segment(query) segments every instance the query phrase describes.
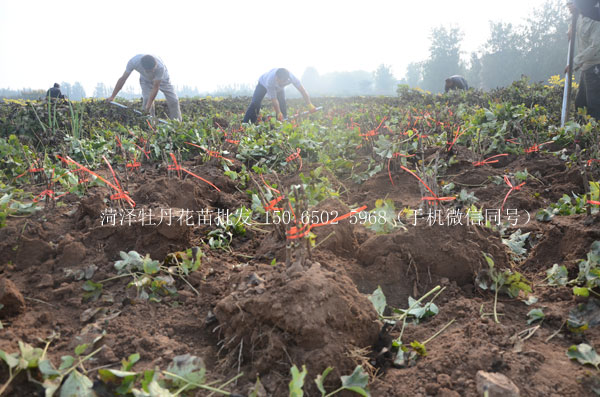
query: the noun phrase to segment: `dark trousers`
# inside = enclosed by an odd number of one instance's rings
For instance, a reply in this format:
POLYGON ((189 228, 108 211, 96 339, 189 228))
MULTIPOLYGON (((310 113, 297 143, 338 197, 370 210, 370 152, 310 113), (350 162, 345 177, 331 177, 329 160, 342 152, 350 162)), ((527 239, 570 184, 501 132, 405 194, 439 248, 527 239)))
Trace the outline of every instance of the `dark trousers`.
MULTIPOLYGON (((260 111, 262 101, 266 94, 267 90, 263 85, 259 83, 254 91, 251 103, 248 108, 244 117, 243 122, 246 123, 251 122, 256 123, 257 118, 260 111)), ((277 99, 279 103, 280 109, 285 119, 287 116, 287 107, 285 97, 285 90, 277 91, 277 99)))
POLYGON ((579 88, 575 101, 575 105, 576 109, 586 107, 588 114, 598 120, 600 120, 600 65, 594 65, 581 73, 579 88))

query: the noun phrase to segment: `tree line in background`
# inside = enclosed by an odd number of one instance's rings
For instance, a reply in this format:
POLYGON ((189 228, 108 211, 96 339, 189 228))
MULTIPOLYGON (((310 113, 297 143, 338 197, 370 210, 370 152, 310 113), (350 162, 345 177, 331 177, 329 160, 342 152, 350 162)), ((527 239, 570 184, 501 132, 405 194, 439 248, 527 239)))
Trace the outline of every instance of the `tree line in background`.
POLYGON ((432 30, 429 58, 425 61, 409 63, 404 82, 410 86, 418 86, 428 91, 439 92, 443 87, 444 79, 450 75, 459 74, 465 76, 471 87, 485 89, 507 86, 524 75, 533 81, 545 81, 552 75, 562 74, 566 65, 566 58, 568 41, 567 34, 570 18, 564 2, 557 0, 549 0, 540 8, 535 10, 524 25, 515 26, 509 23, 490 22, 490 36, 479 51, 471 53, 468 63, 462 62, 460 46, 464 34, 458 28, 439 27, 432 30))
MULTIPOLYGON (((462 58, 461 44, 465 34, 459 28, 441 26, 433 29, 430 36, 429 58, 408 64, 404 78, 397 80, 389 66, 382 64, 373 72, 363 70, 320 74, 315 67, 307 67, 300 80, 312 96, 394 95, 398 84, 404 84, 437 93, 442 91, 446 77, 457 74, 464 75, 471 87, 485 90, 506 86, 525 75, 532 81, 545 81, 551 76, 562 73, 566 64, 567 34, 570 17, 562 0, 548 0, 543 6, 535 10, 522 26, 499 22, 490 22, 490 34, 488 39, 478 51, 471 53, 467 62, 462 58)), ((199 91, 197 87, 177 87, 177 93, 180 97, 215 96, 251 96, 255 85, 234 84, 209 92, 199 91)), ((0 89, 0 98, 40 99, 46 95, 46 90, 16 90, 0 89)), ((87 96, 79 81, 72 84, 61 82, 61 90, 70 100, 79 100, 87 96)), ((96 98, 107 98, 111 93, 113 88, 98 82, 92 96, 96 98)), ((141 93, 132 87, 127 87, 118 94, 127 99, 141 98, 141 93)), ((295 90, 290 90, 290 96, 298 95, 295 90)))
MULTIPOLYGON (((18 90, 4 89, 0 88, 0 98, 7 98, 11 99, 16 98, 34 100, 43 99, 47 94, 47 89, 28 89, 18 90)), ((60 83, 60 87, 62 94, 72 100, 80 100, 87 97, 84 87, 79 81, 72 84, 65 82, 60 83)), ((49 88, 53 85, 49 85, 49 88)))

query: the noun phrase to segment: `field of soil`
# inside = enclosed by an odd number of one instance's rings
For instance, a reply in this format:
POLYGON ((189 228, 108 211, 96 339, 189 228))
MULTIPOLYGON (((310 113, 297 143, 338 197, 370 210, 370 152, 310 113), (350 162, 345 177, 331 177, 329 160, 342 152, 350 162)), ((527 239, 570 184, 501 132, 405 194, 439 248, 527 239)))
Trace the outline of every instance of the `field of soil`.
MULTIPOLYGON (((585 174, 556 153, 574 153, 576 146, 554 142, 530 153, 510 153, 495 162, 474 166, 473 151, 458 143, 452 150, 452 162, 446 148, 425 150, 405 163, 409 169, 438 159, 448 163, 437 179, 440 186, 455 185, 454 197, 463 189, 477 198, 475 205, 501 218, 495 228, 464 216, 472 202, 454 200, 425 205, 421 197, 431 195, 415 177, 402 169, 399 157, 383 162, 380 170, 362 181, 326 169, 323 164, 304 157, 301 172, 297 167, 264 177, 252 172, 246 187, 225 174, 224 161, 196 154, 179 160, 180 167, 211 182, 212 186, 188 173, 166 168, 170 161, 145 161, 128 175, 125 190, 136 205, 133 211, 125 200, 111 200, 112 190, 103 185, 89 186, 83 194, 68 193, 56 200, 40 200, 42 209, 30 215, 8 216, 0 232, 0 350, 17 353, 19 340, 42 349, 51 340, 47 353, 55 367, 80 344, 88 344, 87 352, 103 348, 85 363, 86 374, 93 382, 95 396, 117 395, 112 387, 98 380, 99 368, 121 369, 121 360, 136 352, 141 356, 133 370, 166 369, 175 356, 190 354, 203 359, 209 380, 225 380, 244 374, 224 388, 239 395, 288 396, 291 367, 306 365, 305 396, 321 395, 312 379, 333 366, 324 386, 329 391, 339 388, 341 375, 349 375, 358 364, 370 376, 368 388, 372 396, 478 396, 477 371, 503 374, 515 384, 522 396, 590 396, 600 391, 598 370, 569 359, 566 354, 570 346, 585 343, 600 349, 599 311, 592 312, 585 332, 574 332, 565 324, 576 305, 591 307, 595 299, 574 296, 572 285, 548 285, 548 270, 555 264, 566 266, 569 280, 578 277, 580 260, 585 259, 594 241, 600 240, 600 213, 556 215, 547 221, 536 220, 536 212, 558 202, 563 196, 584 195, 588 180, 600 180, 597 167, 585 174), (311 229, 315 239, 285 239, 293 225, 277 225, 261 216, 251 221, 244 233, 224 237, 222 249, 215 242, 216 212, 252 206, 251 181, 264 192, 283 191, 302 183, 300 176, 324 167, 329 186, 339 194, 305 208, 322 213, 344 215, 364 205, 369 212, 379 199, 391 200, 404 225, 382 232, 365 227, 355 215, 311 229), (201 252, 200 267, 184 277, 173 276, 169 292, 148 300, 132 283, 132 276, 118 274, 114 263, 131 250, 165 264, 194 246, 201 252), (407 310, 409 297, 419 298, 437 286, 444 288, 435 300, 439 314, 386 327, 369 298, 380 286, 389 305, 383 316, 392 316, 391 307, 407 310), (495 268, 521 273, 531 287, 531 294, 521 290, 515 298, 499 292, 496 310, 499 322, 494 321, 494 291, 479 286, 489 267, 483 252, 493 259, 495 268), (404 346, 436 336, 426 343, 427 354, 401 367, 393 362, 396 355, 392 342, 401 332, 404 346), (503 240, 518 230, 529 234, 519 258, 503 240), (544 320, 528 323, 528 313, 535 308, 543 310, 544 320), (102 285, 100 294, 89 297, 88 280, 102 285), (141 212, 154 214, 154 222, 142 222, 141 212), (524 184, 513 175, 524 170, 528 173, 524 184), (524 303, 531 295, 538 299, 531 305, 524 303), (401 211, 422 209, 422 214, 401 211), (210 211, 214 218, 200 217, 210 211)), ((7 396, 45 395, 42 387, 22 373, 5 390, 7 396)), ((314 100, 326 108, 311 118, 315 126, 325 117, 335 118, 326 105, 349 106, 347 100, 314 100)), ((243 102, 233 102, 229 115, 222 111, 210 121, 224 122, 243 111, 243 102)), ((18 187, 37 196, 47 187, 32 178, 18 187)), ((7 367, 0 360, 0 386, 10 377, 7 367)), ((96 173, 112 181, 111 171, 105 166, 96 168, 96 173)), ((241 173, 243 161, 234 160, 226 169, 241 173)), ((354 163, 371 153, 356 148, 354 163)), ((183 102, 184 118, 192 114, 193 104, 183 102)), ((125 165, 113 165, 123 184, 125 165)), ((354 99, 361 106, 373 106, 369 100, 354 99)), ((193 391, 186 395, 210 395, 209 391, 193 391)), ((390 99, 388 107, 403 106, 390 99)), ((235 159, 235 148, 227 153, 235 159)))

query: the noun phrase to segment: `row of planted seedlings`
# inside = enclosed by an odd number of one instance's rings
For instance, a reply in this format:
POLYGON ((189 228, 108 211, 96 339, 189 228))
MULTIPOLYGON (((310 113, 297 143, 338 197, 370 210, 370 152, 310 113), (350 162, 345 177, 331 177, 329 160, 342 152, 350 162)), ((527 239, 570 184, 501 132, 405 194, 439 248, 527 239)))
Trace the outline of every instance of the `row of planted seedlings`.
MULTIPOLYGON (((527 109, 520 107, 516 111, 506 104, 494 110, 480 109, 464 123, 462 132, 459 124, 455 131, 456 117, 450 108, 423 111, 413 108, 402 114, 393 115, 387 120, 387 116, 377 118, 373 116, 373 109, 359 108, 356 120, 346 113, 345 119, 349 119, 347 126, 357 130, 360 142, 354 147, 371 152, 372 158, 381 157, 387 160, 388 172, 391 178, 390 166, 394 167, 392 159, 401 158, 404 167, 405 158, 416 155, 416 151, 420 151, 422 164, 425 150, 423 142, 435 140, 434 146, 444 142, 439 135, 445 131, 449 152, 461 137, 474 154, 474 165, 482 165, 497 161, 497 157, 509 155, 500 151, 518 151, 517 145, 525 143, 524 153, 529 154, 539 151, 541 147, 551 141, 540 142, 541 138, 548 139, 540 131, 544 126, 545 115, 523 115, 527 109), (521 124, 523 117, 537 125, 532 133, 522 131, 528 127, 521 124)), ((121 153, 126 161, 125 174, 128 169, 135 170, 140 164, 140 159, 150 161, 150 157, 161 157, 164 162, 169 162, 169 151, 175 149, 181 152, 177 144, 195 145, 207 156, 222 156, 230 151, 223 147, 223 143, 230 144, 231 150, 240 143, 241 128, 226 131, 219 125, 222 136, 216 137, 216 130, 209 126, 199 134, 197 126, 187 131, 176 130, 164 134, 165 128, 161 126, 159 132, 152 130, 155 137, 144 138, 142 131, 138 138, 130 129, 127 136, 120 139, 116 133, 113 140, 109 137, 95 136, 100 141, 93 145, 87 145, 81 140, 70 140, 69 151, 77 162, 85 162, 88 167, 98 163, 99 154, 109 157, 109 153, 121 153)), ((327 166, 331 165, 337 169, 353 163, 355 152, 352 148, 357 138, 347 134, 332 135, 344 128, 326 128, 327 135, 323 134, 323 127, 315 121, 299 124, 285 123, 282 128, 273 127, 273 122, 268 123, 266 128, 255 128, 262 136, 242 132, 246 140, 240 154, 242 158, 248 157, 267 164, 282 155, 286 160, 291 156, 301 159, 300 151, 310 152, 320 148, 316 160, 327 166), (279 139, 278 145, 273 144, 281 136, 286 137, 286 143, 279 139), (345 148, 344 155, 339 155, 341 148, 345 148)), ((589 157, 585 166, 594 166, 597 154, 596 134, 587 134, 585 139, 592 138, 592 145, 579 152, 589 157)), ((369 177, 383 168, 381 164, 372 167, 371 161, 365 174, 369 177)), ((39 169, 32 160, 30 170, 39 169)), ((544 113, 535 107, 532 113, 544 113)), ((338 111, 338 119, 345 117, 338 111)))

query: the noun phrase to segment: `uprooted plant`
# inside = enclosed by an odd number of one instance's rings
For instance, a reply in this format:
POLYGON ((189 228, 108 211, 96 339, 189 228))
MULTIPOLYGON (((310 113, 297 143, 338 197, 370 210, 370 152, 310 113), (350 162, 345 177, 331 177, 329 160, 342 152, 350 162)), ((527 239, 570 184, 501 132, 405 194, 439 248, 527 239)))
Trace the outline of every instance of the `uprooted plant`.
MULTIPOLYGON (((341 376, 341 386, 333 391, 327 392, 324 386, 325 379, 334 368, 328 366, 323 372, 314 379, 315 384, 320 392, 322 397, 329 397, 346 390, 351 391, 364 397, 370 397, 370 393, 367 388, 369 377, 359 364, 354 370, 352 374, 348 376, 341 376)), ((303 389, 304 385, 304 381, 307 374, 307 369, 303 364, 301 372, 295 364, 290 370, 292 378, 289 384, 289 397, 302 397, 304 393, 303 389)))
POLYGON ((187 354, 174 357, 166 370, 152 369, 139 372, 133 371, 133 366, 141 359, 138 353, 131 354, 127 359, 123 359, 121 369, 100 368, 91 370, 86 363, 104 348, 101 347, 88 354, 84 354, 97 340, 90 345, 86 344, 78 345, 75 349, 75 356, 67 355, 61 357, 61 364, 57 369, 47 355, 50 341, 46 342, 44 349, 19 341, 19 350, 11 354, 0 349, 0 359, 8 366, 9 378, 6 383, 0 386, 0 396, 4 393, 19 374, 26 372, 28 380, 44 389, 46 397, 50 397, 59 391, 61 396, 95 396, 98 385, 93 382, 90 375, 94 372, 98 372, 98 382, 103 386, 99 388, 114 395, 132 395, 140 397, 175 397, 194 390, 200 390, 227 396, 240 396, 224 390, 228 385, 243 375, 243 372, 218 386, 213 382, 208 382, 205 365, 201 358, 187 354))
MULTIPOLYGON (((427 355, 425 345, 439 335, 456 320, 453 319, 432 336, 423 342, 413 341, 409 345, 405 345, 402 340, 407 322, 410 318, 416 324, 430 317, 434 316, 439 313, 439 308, 432 302, 444 291, 445 287, 436 286, 417 300, 409 296, 408 303, 408 307, 406 310, 390 307, 391 315, 383 315, 388 306, 385 295, 379 286, 369 298, 375 307, 380 319, 384 320, 387 325, 387 334, 391 333, 398 323, 402 324, 399 336, 392 341, 392 350, 395 351, 394 365, 401 368, 414 365, 419 358, 427 355), (427 303, 422 304, 431 294, 435 294, 427 303)), ((382 352, 374 352, 379 355, 386 353, 388 348, 385 346, 382 352)))
MULTIPOLYGON (((488 266, 488 269, 482 269, 478 274, 476 280, 477 285, 483 290, 494 290, 493 318, 496 323, 499 323, 497 309, 498 292, 503 292, 515 299, 521 291, 528 293, 532 293, 531 284, 521 273, 509 269, 501 270, 496 267, 493 258, 488 254, 482 252, 488 266)), ((485 312, 482 316, 488 315, 485 312)))
POLYGON ((129 276, 133 278, 127 287, 135 287, 137 291, 137 297, 142 300, 160 302, 162 297, 172 295, 177 292, 175 285, 175 276, 184 282, 198 295, 198 291, 187 281, 186 276, 200 268, 202 253, 198 246, 186 250, 168 254, 162 264, 156 260, 152 260, 149 255, 143 257, 135 251, 126 252, 120 251, 121 259, 115 262, 114 266, 119 275, 96 282, 89 280, 83 285, 84 295, 84 300, 95 300, 101 295, 104 283, 116 279, 129 276))

